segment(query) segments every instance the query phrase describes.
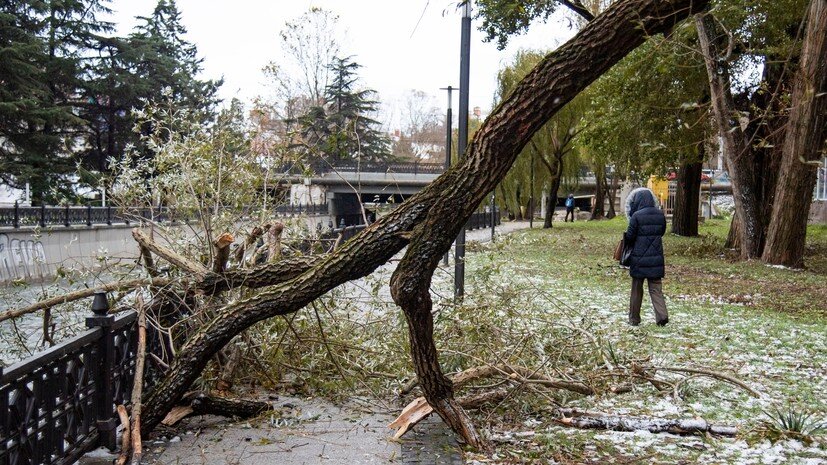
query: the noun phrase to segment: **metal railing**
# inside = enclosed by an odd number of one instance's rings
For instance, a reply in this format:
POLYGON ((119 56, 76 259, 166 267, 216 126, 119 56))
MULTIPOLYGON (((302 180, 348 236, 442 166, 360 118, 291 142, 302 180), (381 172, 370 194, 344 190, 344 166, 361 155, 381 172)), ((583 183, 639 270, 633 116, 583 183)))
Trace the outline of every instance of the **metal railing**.
POLYGON ((308 170, 313 173, 318 174, 324 174, 334 172, 388 173, 427 174, 441 174, 445 169, 443 163, 403 162, 365 161, 360 162, 355 160, 340 160, 331 162, 325 161, 319 161, 313 162, 307 165, 300 165, 296 164, 283 166, 281 171, 287 174, 292 174, 299 175, 303 174, 308 170))
MULTIPOLYGON (((136 313, 132 312, 117 318, 110 314, 105 293, 97 293, 92 304, 93 315, 85 320, 89 330, 27 359, 0 369, 0 465, 72 464, 84 454, 102 445, 115 451, 117 422, 116 405, 129 405, 133 381, 137 348, 136 313)), ((151 376, 146 383, 151 386, 151 376)))
MULTIPOLYGON (((16 205, 12 207, 0 207, 0 227, 11 227, 9 228, 60 226, 65 227, 122 224, 130 224, 134 222, 150 221, 161 222, 186 222, 195 220, 199 217, 197 212, 167 207, 120 208, 109 206, 105 207, 83 206, 48 206, 44 205, 33 207, 16 205)), ((328 210, 327 204, 286 204, 275 207, 272 211, 277 215, 322 215, 327 214, 328 210)))
POLYGON ((466 224, 465 229, 470 230, 486 228, 491 227, 493 221, 496 226, 501 224, 500 212, 498 208, 495 208, 493 216, 490 211, 486 212, 474 212, 466 224))

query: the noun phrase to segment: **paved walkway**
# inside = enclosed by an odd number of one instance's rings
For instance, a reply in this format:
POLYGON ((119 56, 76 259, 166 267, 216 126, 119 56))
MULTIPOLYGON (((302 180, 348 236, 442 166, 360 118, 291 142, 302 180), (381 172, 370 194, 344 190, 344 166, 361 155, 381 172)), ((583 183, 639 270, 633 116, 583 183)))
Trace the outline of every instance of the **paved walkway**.
MULTIPOLYGON (((498 236, 508 234, 515 231, 529 228, 529 221, 505 221, 495 227, 495 237, 498 236)), ((487 242, 491 240, 491 231, 490 227, 485 229, 479 229, 466 232, 466 241, 473 240, 481 242, 487 242)), ((542 228, 542 220, 534 220, 534 228, 542 228)))
MULTIPOLYGON (((283 396, 272 402, 277 410, 269 417, 234 423, 219 417, 203 416, 186 419, 154 440, 146 442, 143 464, 162 465, 256 465, 273 464, 296 465, 348 465, 393 463, 410 464, 458 465, 462 463, 461 455, 454 435, 437 416, 432 416, 404 436, 401 441, 393 441, 392 432, 387 426, 401 410, 402 405, 377 405, 363 400, 359 402, 353 401, 344 406, 337 406, 321 399, 306 399, 283 396)), ((527 222, 506 222, 496 228, 496 234, 501 235, 529 227, 527 222)), ((466 240, 485 242, 491 240, 490 229, 468 231, 466 240)), ((80 462, 88 465, 112 462, 111 456, 84 459, 80 462)))
POLYGON ((173 438, 167 437, 151 443, 142 463, 161 465, 204 465, 327 464, 332 465, 383 464, 398 460, 401 455, 400 444, 388 440, 390 430, 386 427, 393 419, 393 414, 380 408, 353 404, 348 407, 338 407, 319 399, 282 398, 275 402, 276 412, 269 417, 229 424, 226 419, 210 416, 196 417, 183 421, 173 438))

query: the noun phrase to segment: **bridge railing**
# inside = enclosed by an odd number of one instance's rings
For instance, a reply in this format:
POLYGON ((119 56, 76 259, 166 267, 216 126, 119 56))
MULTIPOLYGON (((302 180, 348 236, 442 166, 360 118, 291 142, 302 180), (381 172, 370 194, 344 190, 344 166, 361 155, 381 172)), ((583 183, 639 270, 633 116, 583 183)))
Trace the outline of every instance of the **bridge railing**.
MULTIPOLYGON (((93 302, 93 315, 86 320, 88 330, 31 357, 0 370, 0 465, 72 464, 85 453, 103 445, 114 451, 116 447, 117 405, 128 405, 130 401, 137 349, 136 313, 132 312, 117 318, 109 314, 105 293, 97 293, 93 302)), ((154 378, 148 377, 147 387, 151 386, 154 378)))
MULTIPOLYGON (((186 222, 198 219, 198 212, 168 207, 120 208, 109 206, 104 207, 90 206, 21 206, 17 205, 10 207, 0 207, 0 227, 10 228, 60 226, 65 227, 122 224, 145 221, 166 222, 178 221, 186 222)), ((327 204, 283 204, 270 210, 277 215, 322 215, 327 214, 328 210, 327 204)))
POLYGON ((300 175, 305 173, 304 167, 308 169, 315 174, 324 174, 334 172, 392 173, 421 174, 441 174, 444 170, 444 165, 440 163, 410 162, 361 161, 351 160, 340 160, 331 162, 323 161, 312 162, 309 165, 303 166, 296 164, 283 166, 281 171, 287 174, 293 174, 300 175))

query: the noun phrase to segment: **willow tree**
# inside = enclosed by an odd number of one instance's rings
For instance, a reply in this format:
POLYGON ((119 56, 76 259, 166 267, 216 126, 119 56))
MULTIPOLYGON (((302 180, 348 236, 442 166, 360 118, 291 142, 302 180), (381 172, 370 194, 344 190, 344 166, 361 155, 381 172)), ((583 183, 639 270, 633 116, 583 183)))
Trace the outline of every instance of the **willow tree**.
POLYGON ((585 27, 570 41, 545 57, 494 110, 474 136, 463 160, 445 172, 428 186, 333 252, 322 256, 289 258, 248 269, 230 269, 217 272, 154 243, 138 231, 134 236, 144 247, 172 263, 185 273, 187 289, 215 297, 231 289, 246 289, 245 297, 230 301, 215 310, 212 319, 201 325, 176 353, 167 372, 145 397, 142 430, 149 433, 190 388, 215 354, 235 336, 259 321, 296 312, 339 285, 367 275, 406 247, 405 253, 390 280, 392 298, 406 316, 414 369, 427 401, 449 426, 472 446, 486 446, 470 419, 454 398, 453 384, 442 372, 434 339, 430 285, 433 274, 442 257, 477 206, 504 177, 515 160, 539 129, 582 90, 652 35, 672 30, 679 22, 706 6, 705 0, 626 0, 617 2, 585 27))
MULTIPOLYGON (((577 96, 549 120, 534 136, 518 158, 506 179, 511 178, 522 185, 531 185, 531 199, 536 199, 537 187, 544 186, 543 190, 547 207, 543 227, 551 229, 554 210, 564 173, 577 170, 578 159, 575 155, 574 140, 582 128, 584 108, 583 96, 577 96)), ((501 70, 498 75, 498 100, 504 100, 525 75, 543 59, 544 54, 536 51, 522 51, 517 53, 512 64, 501 70)))

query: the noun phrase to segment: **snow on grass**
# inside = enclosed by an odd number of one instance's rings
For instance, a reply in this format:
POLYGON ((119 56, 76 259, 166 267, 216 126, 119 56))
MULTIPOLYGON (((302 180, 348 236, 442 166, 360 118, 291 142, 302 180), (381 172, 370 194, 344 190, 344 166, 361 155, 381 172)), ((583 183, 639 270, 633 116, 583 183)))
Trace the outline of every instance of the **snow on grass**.
POLYGON ((543 253, 543 244, 534 233, 515 235, 502 244, 468 258, 469 280, 473 284, 475 275, 489 274, 488 282, 521 290, 531 296, 523 315, 536 311, 546 315, 548 321, 576 321, 612 343, 615 350, 632 358, 650 357, 655 365, 668 366, 704 367, 736 376, 762 395, 757 400, 739 387, 706 377, 694 377, 684 383, 684 397, 673 398, 672 392, 660 393, 648 385, 637 385, 632 393, 621 395, 601 395, 576 399, 568 406, 620 415, 637 415, 668 418, 702 418, 712 423, 738 426, 740 434, 735 439, 686 437, 642 432, 586 432, 548 426, 546 432, 564 431, 568 435, 584 435, 621 453, 637 456, 653 453, 666 461, 691 460, 697 463, 741 463, 746 464, 827 463, 827 441, 823 435, 816 436, 807 444, 791 439, 771 442, 760 435, 764 412, 775 404, 812 412, 817 419, 827 420, 827 324, 824 320, 807 321, 780 311, 770 312, 751 306, 752 300, 771 296, 740 294, 737 288, 731 289, 735 299, 711 295, 699 288, 696 294, 669 295, 670 281, 681 277, 667 277, 663 283, 671 322, 664 328, 655 326, 653 313, 647 296, 641 313, 643 321, 640 327, 627 326, 629 279, 626 271, 595 266, 586 259, 578 264, 577 249, 565 258, 543 253), (601 278, 591 280, 590 273, 601 278))

